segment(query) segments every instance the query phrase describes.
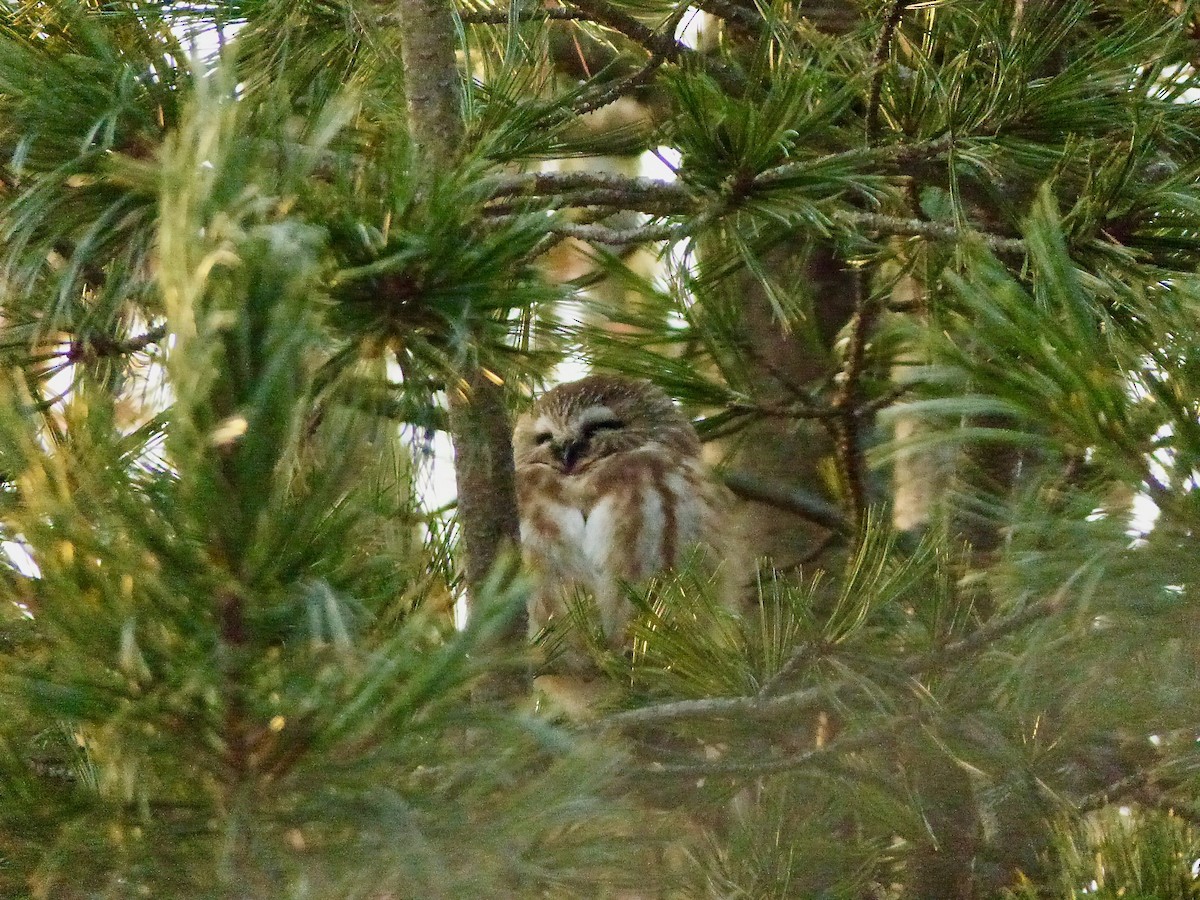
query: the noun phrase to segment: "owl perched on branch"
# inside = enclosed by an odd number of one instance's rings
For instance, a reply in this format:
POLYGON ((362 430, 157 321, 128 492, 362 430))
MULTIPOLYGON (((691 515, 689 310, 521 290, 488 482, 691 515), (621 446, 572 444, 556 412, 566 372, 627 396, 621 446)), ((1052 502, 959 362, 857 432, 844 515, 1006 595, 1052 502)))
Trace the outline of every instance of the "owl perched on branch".
POLYGON ((566 615, 568 602, 583 588, 595 601, 598 618, 610 647, 624 648, 632 610, 623 588, 675 566, 697 546, 709 551, 715 562, 726 560, 731 549, 724 488, 713 481, 700 457, 701 443, 689 420, 661 390, 647 382, 600 374, 556 387, 542 396, 515 426, 514 446, 523 554, 539 581, 528 608, 531 635, 537 634, 553 617, 566 615))

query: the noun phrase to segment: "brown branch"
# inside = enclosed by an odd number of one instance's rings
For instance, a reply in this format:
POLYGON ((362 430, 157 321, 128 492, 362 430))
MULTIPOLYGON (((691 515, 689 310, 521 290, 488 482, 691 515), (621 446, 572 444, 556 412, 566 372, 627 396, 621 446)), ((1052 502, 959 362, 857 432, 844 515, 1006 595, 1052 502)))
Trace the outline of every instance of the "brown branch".
POLYGON ((1017 255, 1025 253, 1026 247, 1024 240, 961 228, 946 224, 858 211, 848 210, 834 213, 832 217, 836 220, 882 234, 920 237, 934 241, 958 241, 976 239, 998 255, 1017 255))
POLYGON ((1200 828, 1200 810, 1194 798, 1184 798, 1174 797, 1169 793, 1158 789, 1149 782, 1134 794, 1135 799, 1142 805, 1160 810, 1176 817, 1186 822, 1194 828, 1200 828))
POLYGON ((867 729, 853 735, 841 736, 827 744, 810 750, 771 759, 735 760, 690 764, 651 764, 640 772, 644 775, 667 776, 697 778, 727 776, 746 776, 750 777, 794 771, 798 769, 821 765, 847 754, 880 747, 902 728, 912 726, 919 721, 917 716, 907 715, 891 719, 879 728, 867 729))
POLYGON ((697 198, 683 183, 643 177, 628 177, 606 173, 584 172, 536 172, 502 176, 492 181, 490 197, 529 196, 548 194, 558 195, 581 191, 602 191, 631 198, 637 202, 652 200, 679 204, 678 211, 683 212, 690 208, 697 198))
POLYGON ((617 209, 651 213, 657 215, 688 214, 697 210, 698 201, 684 185, 647 178, 634 178, 588 173, 530 173, 525 175, 507 176, 497 179, 490 194, 496 199, 489 202, 483 212, 489 216, 509 214, 527 208, 530 200, 536 200, 538 209, 558 209, 566 207, 607 206, 617 209))
POLYGON ((252 745, 250 712, 246 701, 245 673, 243 668, 248 639, 245 617, 245 600, 236 592, 223 590, 217 599, 217 620, 219 624, 221 678, 224 703, 221 738, 223 746, 222 760, 229 778, 228 786, 232 793, 244 782, 250 773, 252 765, 252 745))
MULTIPOLYGON (((694 215, 698 210, 707 222, 726 210, 733 201, 729 197, 717 199, 682 182, 587 172, 565 173, 546 172, 499 176, 493 180, 490 195, 495 198, 527 198, 549 209, 595 205, 660 215, 694 215)), ((999 256, 1016 256, 1026 252, 1024 240, 951 225, 844 208, 830 213, 831 220, 840 227, 886 235, 919 237, 935 242, 977 240, 999 256)), ((806 162, 790 163, 766 171, 755 178, 743 202, 758 189, 768 189, 799 173, 841 158, 883 162, 929 157, 944 152, 951 144, 947 136, 925 143, 840 152, 806 162)), ((564 223, 555 228, 557 235, 619 246, 680 238, 695 232, 697 226, 671 226, 663 224, 618 230, 594 224, 564 223)), ((518 208, 512 204, 492 203, 486 210, 490 216, 506 215, 518 208)), ((869 403, 856 405, 859 415, 870 411, 869 403)))
MULTIPOLYGON (((669 702, 611 714, 595 723, 596 727, 604 729, 638 727, 712 718, 771 719, 825 706, 839 695, 848 693, 861 685, 861 679, 847 678, 822 686, 810 687, 772 697, 749 696, 710 698, 669 702)), ((1037 620, 1053 615, 1064 607, 1065 587, 1052 596, 1036 602, 1013 614, 993 621, 964 638, 946 645, 930 653, 913 655, 898 661, 897 670, 908 675, 914 675, 943 669, 1037 620)))
POLYGON ((866 144, 870 144, 875 139, 878 129, 884 66, 891 49, 893 38, 903 16, 915 0, 894 0, 885 20, 872 60, 872 76, 869 89, 865 127, 866 144))
POLYGON ((726 90, 734 94, 740 94, 745 86, 744 78, 734 70, 689 48, 674 38, 675 25, 678 20, 676 16, 672 17, 663 31, 656 31, 622 10, 602 0, 573 0, 573 4, 593 21, 620 33, 644 48, 652 58, 658 57, 667 62, 677 62, 685 58, 694 60, 726 90))
POLYGON ((730 0, 702 0, 695 5, 704 12, 743 28, 757 35, 765 33, 767 23, 757 11, 730 0))
POLYGON ((583 115, 598 110, 615 102, 627 94, 647 84, 667 60, 663 55, 653 54, 643 67, 632 73, 607 85, 601 84, 593 91, 582 96, 571 105, 571 113, 578 115, 583 115))
MULTIPOLYGON (((449 421, 454 448, 459 518, 465 556, 465 571, 469 600, 477 601, 485 581, 505 549, 515 547, 519 539, 511 430, 503 389, 494 376, 472 360, 463 364, 459 386, 449 389, 449 421)), ((461 157, 464 133, 454 14, 449 0, 400 0, 397 8, 410 130, 428 172, 447 168, 461 157)), ((516 645, 524 642, 525 626, 518 616, 506 638, 516 645)))
POLYGON ((401 54, 404 67, 405 91, 411 133, 421 153, 428 163, 456 160, 460 156, 464 131, 462 118, 460 78, 456 60, 456 41, 453 11, 447 0, 401 0, 395 14, 398 22, 401 54))
POLYGON ((158 343, 164 339, 168 332, 167 326, 163 324, 155 327, 143 334, 124 340, 118 340, 102 334, 93 334, 77 337, 71 341, 66 351, 60 354, 53 354, 71 362, 135 354, 144 351, 149 345, 158 343))
MULTIPOLYGON (((537 22, 546 20, 563 21, 595 21, 588 13, 564 7, 548 7, 521 11, 515 19, 519 22, 537 22)), ((464 11, 459 13, 460 20, 466 25, 506 25, 513 21, 512 15, 507 10, 481 10, 479 11, 464 11)), ((384 17, 384 24, 396 24, 391 21, 394 17, 384 17)))
POLYGON ((868 335, 874 323, 877 310, 866 281, 868 275, 860 268, 854 270, 855 310, 850 323, 850 334, 839 383, 832 405, 840 413, 832 425, 847 495, 851 530, 855 536, 860 536, 866 521, 868 502, 866 490, 866 466, 861 437, 861 419, 858 413, 859 397, 868 335))
POLYGON ((745 499, 766 504, 792 513, 837 533, 846 534, 852 532, 852 524, 838 508, 817 496, 797 487, 787 486, 759 478, 744 472, 729 472, 724 475, 724 482, 734 494, 745 499))
POLYGON ((563 222, 553 225, 550 230, 563 237, 571 237, 580 240, 614 246, 623 246, 672 240, 684 234, 686 230, 684 226, 667 224, 652 224, 625 229, 616 229, 596 224, 580 224, 563 222))
POLYGON ((1104 807, 1137 794, 1146 787, 1150 779, 1149 771, 1142 770, 1134 773, 1106 786, 1100 790, 1085 796, 1075 804, 1076 813, 1085 814, 1096 811, 1104 807))
MULTIPOLYGON (((493 180, 492 196, 556 194, 574 190, 601 189, 626 192, 631 195, 646 193, 666 201, 671 200, 681 203, 679 212, 686 212, 704 196, 681 182, 589 172, 538 172, 501 176, 493 180)), ((944 154, 953 144, 949 134, 927 141, 870 148, 860 148, 832 153, 810 160, 782 164, 765 170, 754 178, 748 193, 751 197, 755 189, 764 189, 819 167, 839 162, 890 163, 929 159, 944 154)), ((889 217, 878 217, 880 221, 887 222, 889 217)))
POLYGON ((573 4, 593 21, 619 32, 643 47, 653 56, 660 56, 669 62, 694 53, 690 49, 675 39, 672 35, 656 31, 617 7, 601 0, 573 0, 573 4))
MULTIPOLYGON (((858 410, 867 341, 878 314, 878 306, 871 294, 870 271, 860 268, 853 271, 853 283, 856 296, 846 354, 833 404, 842 414, 832 427, 837 447, 837 455, 845 484, 851 520, 856 534, 860 532, 865 522, 869 502, 866 485, 866 465, 862 446, 861 419, 858 410)), ((865 124, 865 144, 869 147, 875 139, 878 129, 880 104, 885 62, 891 51, 893 37, 906 10, 914 0, 893 0, 872 58, 872 70, 865 124)))

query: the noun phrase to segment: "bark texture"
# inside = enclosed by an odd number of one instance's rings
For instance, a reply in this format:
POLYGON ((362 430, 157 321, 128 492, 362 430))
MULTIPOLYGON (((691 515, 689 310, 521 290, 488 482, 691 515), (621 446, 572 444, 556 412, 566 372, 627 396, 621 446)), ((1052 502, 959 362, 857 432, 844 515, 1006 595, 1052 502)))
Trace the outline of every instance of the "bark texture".
MULTIPOLYGON (((450 427, 454 446, 459 518, 466 561, 465 569, 469 599, 473 600, 505 547, 515 547, 519 538, 510 424, 502 386, 489 379, 477 363, 468 363, 462 372, 460 386, 450 388, 450 427)), ((439 164, 451 165, 460 157, 464 135, 461 90, 456 60, 456 41, 452 8, 446 0, 401 0, 397 7, 402 58, 404 62, 406 98, 411 133, 425 167, 430 169, 439 164)), ((524 636, 524 625, 520 622, 514 624, 513 633, 524 636)))

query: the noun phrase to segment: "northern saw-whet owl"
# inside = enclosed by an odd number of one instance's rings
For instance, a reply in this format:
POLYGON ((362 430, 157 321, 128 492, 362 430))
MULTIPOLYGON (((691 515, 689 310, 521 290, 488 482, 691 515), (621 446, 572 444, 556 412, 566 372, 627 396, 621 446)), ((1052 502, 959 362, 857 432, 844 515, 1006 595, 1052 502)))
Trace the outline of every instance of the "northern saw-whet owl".
POLYGON ((728 542, 725 489, 714 482, 700 456, 701 443, 690 421, 661 390, 648 382, 613 376, 598 375, 555 387, 542 396, 517 423, 513 437, 523 555, 538 581, 529 603, 530 634, 535 636, 553 618, 567 614, 569 601, 582 588, 593 597, 604 634, 612 648, 624 648, 632 612, 624 587, 676 566, 698 545, 711 553, 715 563, 723 560, 728 542))

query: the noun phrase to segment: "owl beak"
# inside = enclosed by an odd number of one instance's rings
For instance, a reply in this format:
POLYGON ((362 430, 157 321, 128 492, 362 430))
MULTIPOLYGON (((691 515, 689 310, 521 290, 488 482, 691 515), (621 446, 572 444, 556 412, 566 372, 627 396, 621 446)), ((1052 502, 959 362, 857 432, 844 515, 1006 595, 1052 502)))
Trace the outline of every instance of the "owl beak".
POLYGON ((567 440, 560 443, 552 443, 552 452, 560 462, 564 472, 570 472, 578 461, 584 447, 583 443, 577 440, 567 440))

